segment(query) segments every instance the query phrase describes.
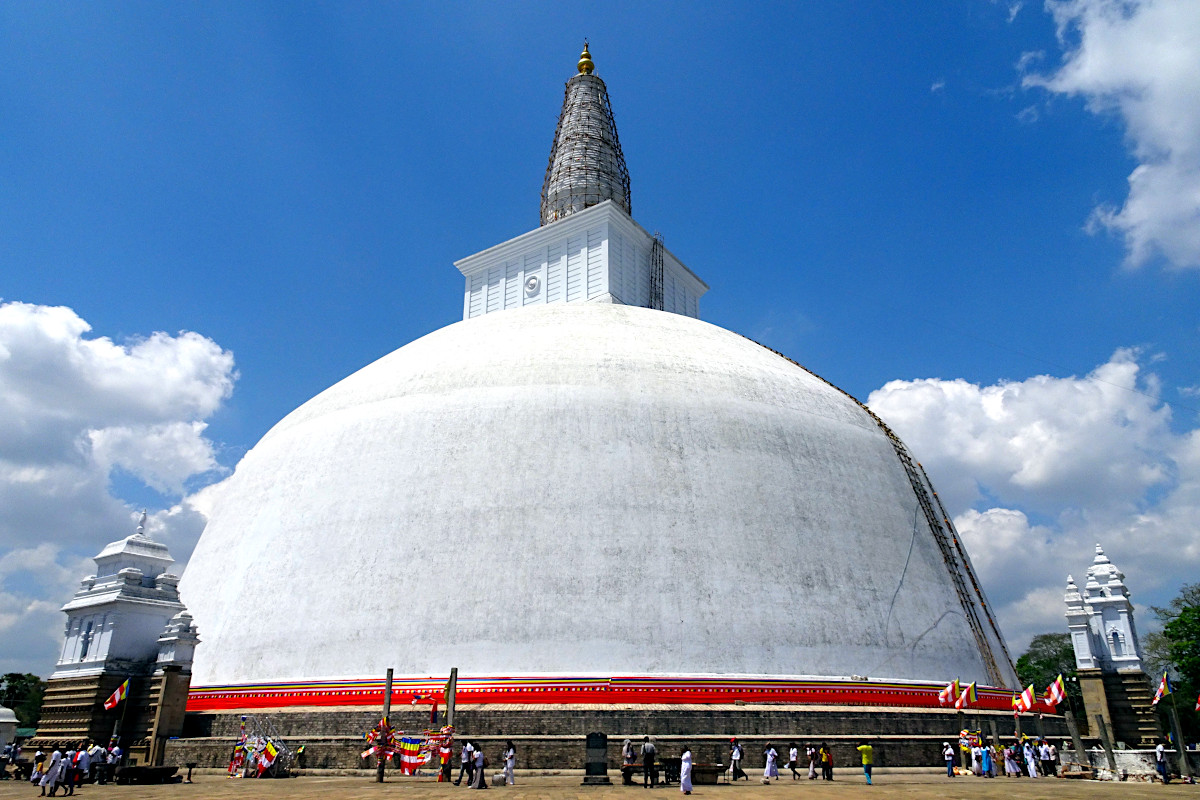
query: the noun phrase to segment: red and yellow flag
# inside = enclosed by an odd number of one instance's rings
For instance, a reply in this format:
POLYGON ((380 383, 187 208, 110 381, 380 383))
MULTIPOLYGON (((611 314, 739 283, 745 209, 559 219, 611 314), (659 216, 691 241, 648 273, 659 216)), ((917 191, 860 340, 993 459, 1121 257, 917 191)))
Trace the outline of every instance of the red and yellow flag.
POLYGON ((105 710, 110 710, 114 708, 128 696, 129 679, 126 679, 109 698, 105 701, 103 706, 105 710))

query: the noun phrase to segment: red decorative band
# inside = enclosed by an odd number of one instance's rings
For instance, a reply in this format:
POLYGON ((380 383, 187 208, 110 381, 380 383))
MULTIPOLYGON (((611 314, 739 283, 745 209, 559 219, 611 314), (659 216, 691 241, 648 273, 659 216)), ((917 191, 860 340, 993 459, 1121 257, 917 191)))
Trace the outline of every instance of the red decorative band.
MULTIPOLYGON (((644 677, 622 676, 605 678, 533 677, 458 678, 455 704, 710 704, 744 702, 777 702, 801 704, 947 708, 938 701, 946 683, 861 680, 712 677, 644 677)), ((300 706, 382 706, 385 682, 381 679, 356 680, 247 684, 192 687, 187 706, 187 711, 282 708, 300 706)), ((398 678, 393 681, 392 705, 398 709, 416 699, 421 704, 444 703, 445 678, 398 678)), ((1011 711, 1014 692, 1005 689, 978 687, 978 701, 969 707, 976 709, 1011 711)))

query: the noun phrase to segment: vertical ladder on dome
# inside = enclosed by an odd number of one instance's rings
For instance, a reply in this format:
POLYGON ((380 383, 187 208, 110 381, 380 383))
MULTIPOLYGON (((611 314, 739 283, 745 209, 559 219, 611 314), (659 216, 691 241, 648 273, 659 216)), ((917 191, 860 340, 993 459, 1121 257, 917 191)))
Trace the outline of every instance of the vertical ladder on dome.
POLYGON ((664 310, 664 265, 663 252, 664 248, 662 236, 657 230, 653 237, 651 253, 650 286, 650 297, 649 308, 657 310, 664 310))
MULTIPOLYGON (((966 571, 965 558, 959 558, 957 550, 962 551, 955 534, 953 546, 942 524, 948 524, 948 518, 943 514, 940 519, 931 501, 927 478, 922 467, 914 462, 903 443, 885 426, 886 432, 909 478, 936 542, 946 564, 969 626, 976 640, 991 682, 995 685, 1003 685, 1003 680, 971 594, 964 579, 966 571)), ((970 575, 976 591, 982 605, 982 596, 973 575, 970 575)))

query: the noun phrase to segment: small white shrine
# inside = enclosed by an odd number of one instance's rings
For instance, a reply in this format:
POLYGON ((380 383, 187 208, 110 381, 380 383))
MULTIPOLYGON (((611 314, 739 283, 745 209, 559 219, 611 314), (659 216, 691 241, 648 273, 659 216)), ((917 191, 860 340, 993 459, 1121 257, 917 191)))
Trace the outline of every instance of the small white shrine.
POLYGON ((1129 591, 1124 582, 1125 576, 1105 555, 1101 545, 1096 544, 1094 561, 1087 571, 1083 593, 1069 575, 1065 597, 1066 613, 1078 669, 1096 669, 1106 672, 1142 672, 1142 658, 1140 645, 1136 632, 1129 591))
POLYGON ((145 534, 145 513, 134 535, 108 544, 95 558, 96 574, 85 578, 76 594, 62 609, 68 615, 61 657, 50 679, 87 676, 108 672, 137 673, 160 660, 160 646, 166 645, 168 663, 181 665, 181 655, 189 666, 192 652, 198 639, 178 592, 179 577, 168 571, 174 561, 164 544, 154 541, 145 534))

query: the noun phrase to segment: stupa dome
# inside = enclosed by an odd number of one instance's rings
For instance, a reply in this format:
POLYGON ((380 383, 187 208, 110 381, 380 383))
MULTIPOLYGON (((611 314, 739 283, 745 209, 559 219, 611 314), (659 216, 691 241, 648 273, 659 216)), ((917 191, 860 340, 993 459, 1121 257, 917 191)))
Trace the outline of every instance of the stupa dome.
MULTIPOLYGON (((886 429, 854 399, 783 357, 737 334, 687 316, 611 303, 583 301, 500 312, 452 324, 400 348, 329 388, 285 417, 246 455, 224 487, 179 588, 206 641, 196 652, 193 686, 377 676, 391 666, 401 675, 444 676, 452 665, 469 675, 812 675, 1015 682, 997 634, 972 631, 964 597, 922 511, 911 477, 886 429)), ((969 612, 983 614, 978 594, 969 612)))

